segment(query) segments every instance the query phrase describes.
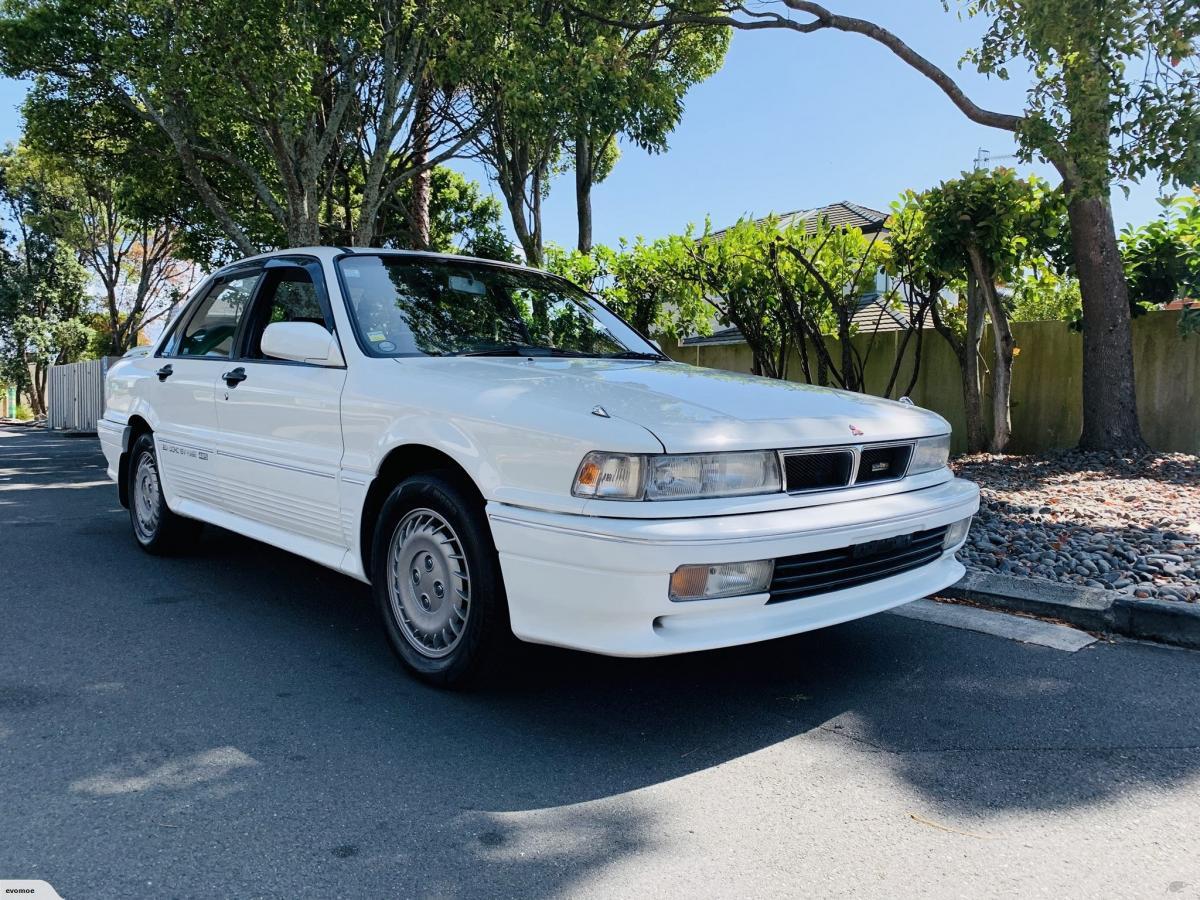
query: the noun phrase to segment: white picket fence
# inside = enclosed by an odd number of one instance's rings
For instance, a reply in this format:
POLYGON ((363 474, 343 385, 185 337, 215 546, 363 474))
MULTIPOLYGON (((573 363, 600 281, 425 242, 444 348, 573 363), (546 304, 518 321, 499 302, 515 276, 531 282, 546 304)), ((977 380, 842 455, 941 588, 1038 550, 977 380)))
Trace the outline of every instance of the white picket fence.
POLYGON ((47 393, 47 429, 81 433, 94 433, 105 408, 104 380, 111 358, 103 358, 70 364, 51 367, 48 374, 47 393))

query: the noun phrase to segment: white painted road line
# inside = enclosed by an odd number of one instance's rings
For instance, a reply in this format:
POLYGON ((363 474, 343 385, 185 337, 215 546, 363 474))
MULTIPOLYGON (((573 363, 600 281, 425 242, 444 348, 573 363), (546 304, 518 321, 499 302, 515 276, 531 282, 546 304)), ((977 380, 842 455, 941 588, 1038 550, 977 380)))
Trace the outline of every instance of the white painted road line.
POLYGON ((922 599, 890 611, 895 615, 997 636, 1021 642, 1034 644, 1068 652, 1075 652, 1095 642, 1095 637, 1070 627, 983 609, 922 599))

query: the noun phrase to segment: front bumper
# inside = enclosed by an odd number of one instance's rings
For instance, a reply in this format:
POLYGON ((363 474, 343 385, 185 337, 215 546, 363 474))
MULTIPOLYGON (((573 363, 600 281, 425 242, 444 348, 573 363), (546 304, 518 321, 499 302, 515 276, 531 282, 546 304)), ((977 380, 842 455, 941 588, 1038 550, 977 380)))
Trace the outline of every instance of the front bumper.
POLYGON ((969 517, 977 511, 980 493, 973 483, 955 479, 933 487, 859 501, 763 513, 684 519, 617 519, 542 512, 489 502, 487 510, 504 575, 513 631, 520 639, 616 656, 656 656, 750 643, 825 627, 879 612, 928 595, 956 582, 965 572, 950 549, 929 565, 854 588, 768 605, 769 594, 676 603, 668 599, 669 576, 678 566, 769 559, 833 549, 939 527, 969 517))
POLYGON ((121 456, 128 449, 129 427, 102 417, 97 423, 97 433, 107 465, 107 476, 114 481, 119 481, 119 473, 121 456))

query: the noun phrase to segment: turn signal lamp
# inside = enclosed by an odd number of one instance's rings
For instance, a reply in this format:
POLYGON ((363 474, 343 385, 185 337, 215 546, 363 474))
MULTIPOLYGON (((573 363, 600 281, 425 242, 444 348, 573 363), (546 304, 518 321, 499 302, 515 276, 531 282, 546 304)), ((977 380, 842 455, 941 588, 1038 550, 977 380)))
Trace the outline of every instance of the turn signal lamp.
POLYGON ((773 576, 774 560, 762 560, 736 563, 680 566, 671 576, 669 596, 672 601, 678 602, 749 595, 765 592, 769 587, 773 576))

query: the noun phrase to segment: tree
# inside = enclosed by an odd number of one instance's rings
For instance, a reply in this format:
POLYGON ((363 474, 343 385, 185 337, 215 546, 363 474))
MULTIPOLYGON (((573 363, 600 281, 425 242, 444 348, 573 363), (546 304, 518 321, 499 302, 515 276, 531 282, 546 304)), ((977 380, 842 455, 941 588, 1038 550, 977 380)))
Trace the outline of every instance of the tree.
MULTIPOLYGON (((932 258, 930 235, 921 206, 914 201, 916 194, 908 190, 900 200, 891 204, 892 212, 887 222, 888 238, 881 250, 884 271, 896 280, 895 301, 902 309, 908 324, 899 344, 884 396, 892 397, 908 347, 913 344, 913 364, 908 383, 900 396, 910 395, 918 382, 923 355, 926 321, 940 322, 945 317, 938 314, 946 308, 947 276, 932 258)), ((950 340, 952 348, 958 354, 954 341, 950 340)))
POLYGON ((857 330, 853 322, 863 295, 872 288, 882 260, 878 234, 866 237, 859 228, 831 226, 827 220, 821 219, 813 223, 799 222, 777 231, 768 245, 768 265, 780 297, 781 308, 790 325, 790 342, 798 351, 806 380, 813 382, 809 353, 816 355, 817 384, 827 385, 831 376, 842 389, 861 392, 866 390, 865 377, 866 354, 861 353, 851 340, 857 330), (839 356, 835 359, 824 339, 829 333, 838 339, 839 356))
POLYGON ((545 111, 531 112, 525 109, 526 102, 512 99, 501 94, 491 97, 491 112, 475 145, 477 156, 489 167, 504 198, 514 230, 528 265, 540 268, 544 259, 544 241, 542 219, 542 203, 548 193, 551 170, 559 157, 561 134, 545 111))
POLYGON ((1129 283, 1131 300, 1136 304, 1162 305, 1181 298, 1195 298, 1200 296, 1200 187, 1190 194, 1162 201, 1164 208, 1161 217, 1140 227, 1128 227, 1121 235, 1122 251, 1126 276, 1129 283))
POLYGON ((1049 268, 1023 273, 1008 284, 1011 294, 1011 319, 1015 322, 1038 321, 1066 321, 1074 331, 1082 328, 1082 308, 1078 280, 1071 275, 1058 273, 1049 268))
POLYGON ((998 169, 993 172, 977 171, 963 174, 920 195, 909 194, 906 206, 915 207, 907 227, 920 227, 921 236, 899 235, 911 245, 920 240, 919 249, 926 255, 921 265, 939 273, 945 283, 965 283, 965 311, 950 318, 939 304, 931 309, 935 326, 956 352, 962 372, 970 448, 979 450, 983 446, 982 373, 979 367, 979 345, 986 322, 991 321, 995 360, 992 376, 992 422, 990 444, 995 453, 1004 450, 1011 436, 1010 402, 1012 367, 1017 348, 1010 326, 1010 299, 1001 296, 1000 285, 1022 279, 1027 272, 1042 273, 1064 264, 1063 237, 1066 227, 1063 194, 1036 177, 1019 180, 1010 169, 998 169))
POLYGON ((0 154, 0 203, 15 232, 2 256, 4 278, 0 282, 0 375, 28 397, 35 415, 44 415, 47 374, 50 366, 73 361, 86 349, 90 336, 85 319, 87 300, 84 290, 85 274, 68 249, 53 235, 39 229, 50 196, 42 183, 14 169, 12 149, 0 154))
MULTIPOLYGON (((573 165, 578 226, 577 248, 584 253, 592 247, 592 187, 609 175, 619 156, 617 141, 620 136, 649 153, 666 150, 668 134, 677 126, 683 111, 683 98, 689 88, 720 70, 728 47, 729 29, 684 28, 653 32, 607 24, 567 3, 561 5, 550 27, 560 29, 564 48, 564 65, 557 70, 565 107, 566 139, 573 165)), ((595 7, 610 18, 636 17, 648 7, 646 0, 605 1, 595 7)))
POLYGON ((375 241, 379 246, 430 250, 437 252, 463 252, 502 233, 501 207, 496 199, 483 193, 478 183, 445 166, 438 166, 430 171, 427 185, 419 184, 417 178, 405 182, 393 197, 387 199, 381 208, 375 241), (423 206, 423 212, 414 217, 413 208, 423 206))
MULTIPOLYGON (((619 158, 618 139, 621 135, 648 151, 661 151, 682 113, 682 99, 688 88, 720 68, 729 39, 726 31, 690 28, 655 34, 608 24, 569 3, 546 3, 541 0, 506 0, 489 6, 495 18, 504 23, 490 54, 491 67, 477 71, 471 90, 477 106, 488 111, 480 134, 473 143, 477 157, 488 166, 505 200, 516 236, 530 265, 540 265, 545 254, 541 207, 549 192, 551 179, 569 164, 573 166, 578 224, 577 248, 586 254, 592 246, 592 187, 606 177, 619 158)), ((635 14, 646 9, 645 0, 622 0, 616 12, 635 14)))
POLYGON ((119 123, 104 115, 105 110, 92 110, 89 118, 67 120, 56 102, 46 99, 36 87, 26 105, 26 125, 23 145, 13 160, 43 181, 55 197, 44 214, 43 228, 59 236, 90 274, 107 314, 102 333, 109 339, 102 353, 120 356, 136 344, 143 329, 164 323, 197 279, 197 267, 184 257, 197 248, 189 238, 205 228, 192 223, 195 201, 169 158, 164 161, 155 146, 157 136, 149 126, 127 116, 119 123))
POLYGON ((490 8, 499 25, 494 34, 494 44, 486 51, 490 66, 476 70, 466 86, 479 112, 481 128, 472 141, 473 154, 487 167, 503 196, 514 232, 529 265, 537 267, 543 263, 544 243, 541 209, 550 187, 550 178, 560 158, 565 131, 565 123, 558 71, 562 58, 562 47, 549 26, 555 6, 531 0, 503 0, 490 8))
POLYGON ((622 21, 627 27, 662 28, 703 25, 751 30, 786 29, 803 35, 832 30, 861 35, 880 44, 937 86, 970 121, 1014 133, 1025 156, 1045 158, 1059 171, 1068 198, 1072 247, 1082 295, 1084 345, 1083 426, 1079 445, 1090 450, 1143 447, 1136 406, 1129 307, 1109 198, 1112 186, 1158 171, 1165 179, 1189 184, 1200 180, 1200 24, 1193 3, 1168 0, 960 0, 967 15, 991 18, 980 46, 965 57, 984 74, 1007 79, 1011 66, 1022 65, 1034 78, 1022 114, 998 112, 977 105, 950 76, 892 32, 871 21, 838 14, 811 0, 783 0, 784 12, 732 0, 662 0, 641 22, 622 21))
POLYGON ((925 207, 926 195, 909 190, 893 205, 889 225, 892 270, 906 283, 907 289, 923 292, 929 300, 929 316, 935 329, 951 348, 958 362, 964 405, 968 450, 975 453, 987 447, 982 398, 983 382, 980 349, 985 323, 984 306, 975 281, 958 255, 946 257, 937 246, 937 237, 929 222, 925 207), (944 294, 953 286, 957 298, 951 303, 944 294))
POLYGON ((648 243, 639 237, 631 244, 623 238, 615 249, 599 243, 586 254, 576 249, 566 250, 552 245, 547 249, 546 264, 548 269, 598 295, 603 302, 640 332, 653 339, 678 341, 684 336, 707 330, 709 309, 700 291, 680 275, 683 268, 682 243, 670 238, 648 243))
POLYGON ((317 4, 289 0, 215 1, 181 5, 160 0, 6 0, 0 20, 0 65, 7 73, 39 76, 52 96, 82 104, 117 105, 154 126, 170 141, 186 179, 235 247, 246 255, 283 242, 293 246, 320 243, 324 233, 361 244, 371 243, 381 205, 405 180, 444 161, 464 146, 472 133, 462 92, 436 92, 428 98, 420 128, 414 129, 417 88, 429 76, 434 84, 455 81, 476 56, 473 41, 488 25, 487 11, 465 0, 415 4, 402 0, 338 0, 317 4))
POLYGON ((759 222, 743 218, 722 232, 713 233, 707 221, 703 234, 697 239, 690 227, 684 235, 672 237, 670 245, 672 262, 681 279, 688 284, 712 307, 720 324, 737 327, 751 350, 753 373, 779 379, 786 378, 791 344, 791 325, 783 309, 777 280, 769 262, 778 230, 778 220, 772 218, 759 222))
POLYGON ((640 236, 631 244, 623 239, 607 265, 612 277, 612 286, 604 295, 604 300, 642 333, 656 340, 679 341, 688 334, 708 333, 709 307, 700 291, 680 278, 683 245, 678 240, 666 239, 647 243, 640 236))

